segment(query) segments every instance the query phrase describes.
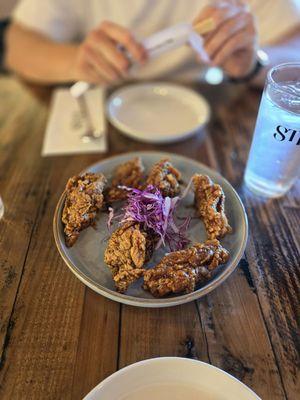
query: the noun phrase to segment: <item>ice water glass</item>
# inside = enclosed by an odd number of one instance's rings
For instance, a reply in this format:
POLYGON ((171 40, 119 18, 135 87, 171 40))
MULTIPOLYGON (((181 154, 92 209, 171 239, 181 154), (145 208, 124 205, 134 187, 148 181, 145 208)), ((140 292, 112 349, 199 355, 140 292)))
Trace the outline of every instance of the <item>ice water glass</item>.
POLYGON ((279 197, 285 194, 292 186, 300 175, 300 63, 289 63, 275 66, 269 71, 261 101, 252 142, 244 178, 246 184, 249 189, 258 194, 268 197, 279 197))

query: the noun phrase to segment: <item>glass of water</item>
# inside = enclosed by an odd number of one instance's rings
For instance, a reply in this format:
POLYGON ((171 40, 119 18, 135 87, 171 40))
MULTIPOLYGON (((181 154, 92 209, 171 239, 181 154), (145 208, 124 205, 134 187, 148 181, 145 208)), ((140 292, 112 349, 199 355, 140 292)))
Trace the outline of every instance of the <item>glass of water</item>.
POLYGON ((300 63, 289 63, 275 66, 269 71, 261 101, 252 143, 244 178, 246 184, 249 189, 258 194, 268 197, 279 197, 285 194, 289 190, 300 175, 300 63))

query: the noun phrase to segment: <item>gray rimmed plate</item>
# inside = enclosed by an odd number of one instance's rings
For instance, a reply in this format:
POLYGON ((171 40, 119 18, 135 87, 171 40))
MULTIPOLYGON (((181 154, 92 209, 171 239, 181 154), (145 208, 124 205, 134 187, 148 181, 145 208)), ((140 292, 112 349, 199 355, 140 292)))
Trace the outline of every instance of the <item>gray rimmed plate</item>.
MULTIPOLYGON (((181 171, 185 185, 194 173, 208 174, 212 180, 221 185, 226 195, 226 212, 233 231, 221 240, 222 245, 230 252, 230 260, 223 266, 218 267, 211 279, 198 287, 194 292, 187 294, 179 294, 160 299, 155 298, 149 293, 142 289, 142 278, 134 283, 124 295, 115 291, 114 284, 110 271, 103 261, 105 248, 110 234, 106 226, 107 214, 101 212, 95 228, 90 227, 80 233, 80 237, 72 248, 66 248, 61 217, 65 196, 65 192, 61 195, 55 211, 53 226, 55 241, 60 254, 73 273, 85 284, 98 293, 111 299, 126 304, 143 307, 163 307, 179 305, 202 297, 217 287, 233 272, 242 256, 246 246, 248 230, 247 217, 241 200, 236 192, 226 179, 216 172, 204 165, 188 158, 174 154, 159 152, 133 152, 111 157, 88 167, 84 172, 88 171, 96 173, 102 172, 109 180, 116 166, 136 156, 140 156, 147 170, 152 164, 167 156, 174 165, 181 171)), ((189 230, 189 238, 194 242, 204 241, 206 236, 203 224, 198 218, 193 218, 189 230)), ((182 216, 193 213, 193 195, 191 191, 184 199, 179 211, 182 216)), ((165 251, 159 248, 145 268, 156 265, 163 256, 165 251)))

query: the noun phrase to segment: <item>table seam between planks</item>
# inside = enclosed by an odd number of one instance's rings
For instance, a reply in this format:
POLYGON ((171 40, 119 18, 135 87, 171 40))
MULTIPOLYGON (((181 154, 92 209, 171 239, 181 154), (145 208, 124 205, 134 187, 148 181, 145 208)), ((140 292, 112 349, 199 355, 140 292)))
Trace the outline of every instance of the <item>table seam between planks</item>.
POLYGON ((209 363, 212 365, 212 362, 210 354, 209 345, 207 335, 204 328, 204 324, 202 319, 201 316, 199 305, 197 301, 194 301, 197 312, 197 313, 199 320, 200 325, 205 339, 206 349, 206 351, 208 358, 209 363))
POLYGON ((119 370, 120 368, 121 347, 121 343, 122 325, 123 305, 121 302, 119 305, 119 313, 118 332, 118 338, 117 351, 116 370, 119 370))

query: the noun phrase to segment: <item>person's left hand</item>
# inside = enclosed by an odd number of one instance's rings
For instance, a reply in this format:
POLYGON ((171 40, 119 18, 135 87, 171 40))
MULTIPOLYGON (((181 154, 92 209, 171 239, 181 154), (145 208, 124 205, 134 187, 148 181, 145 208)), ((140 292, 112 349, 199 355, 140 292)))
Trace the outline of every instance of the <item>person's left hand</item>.
POLYGON ((236 78, 246 76, 253 68, 256 60, 257 40, 257 33, 254 15, 249 12, 244 3, 232 0, 218 1, 209 6, 205 7, 193 22, 194 25, 210 17, 215 21, 216 27, 213 31, 204 36, 204 47, 210 59, 210 65, 221 67, 230 77, 236 78))

